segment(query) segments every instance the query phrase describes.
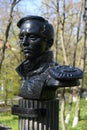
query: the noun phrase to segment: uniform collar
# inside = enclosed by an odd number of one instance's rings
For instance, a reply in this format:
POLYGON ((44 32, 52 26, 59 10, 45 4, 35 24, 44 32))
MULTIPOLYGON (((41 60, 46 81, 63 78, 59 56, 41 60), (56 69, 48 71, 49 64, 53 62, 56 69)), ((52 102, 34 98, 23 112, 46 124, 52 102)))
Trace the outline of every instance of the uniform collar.
POLYGON ((43 70, 44 66, 46 69, 46 65, 48 65, 48 64, 53 62, 53 52, 52 51, 48 51, 46 52, 35 60, 35 59, 31 61, 27 60, 24 60, 16 69, 17 73, 23 78, 26 78, 29 74, 33 74, 35 72, 36 73, 37 71, 37 73, 43 70))

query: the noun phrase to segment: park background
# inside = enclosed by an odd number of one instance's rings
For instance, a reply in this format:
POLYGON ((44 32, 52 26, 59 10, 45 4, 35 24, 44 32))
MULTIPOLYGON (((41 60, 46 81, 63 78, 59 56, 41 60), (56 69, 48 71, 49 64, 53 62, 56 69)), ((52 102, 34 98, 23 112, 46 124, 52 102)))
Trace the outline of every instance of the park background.
POLYGON ((54 55, 55 60, 60 64, 65 65, 69 65, 77 67, 84 71, 84 76, 81 82, 80 86, 72 88, 72 87, 68 89, 69 88, 59 89, 57 90, 56 94, 60 101, 59 110, 59 130, 87 130, 87 125, 86 127, 87 121, 87 39, 86 41, 87 33, 87 23, 86 25, 87 20, 84 20, 84 16, 85 2, 87 0, 0 0, 0 125, 4 125, 7 126, 12 127, 13 130, 17 130, 18 129, 17 122, 18 118, 15 116, 11 115, 11 107, 12 105, 17 103, 19 98, 18 95, 17 97, 20 82, 20 78, 16 72, 15 69, 23 60, 23 55, 21 50, 20 43, 18 38, 19 30, 17 27, 17 22, 18 22, 20 18, 24 17, 27 15, 37 15, 45 17, 48 21, 53 24, 55 32, 55 37, 54 44, 52 48, 54 55))

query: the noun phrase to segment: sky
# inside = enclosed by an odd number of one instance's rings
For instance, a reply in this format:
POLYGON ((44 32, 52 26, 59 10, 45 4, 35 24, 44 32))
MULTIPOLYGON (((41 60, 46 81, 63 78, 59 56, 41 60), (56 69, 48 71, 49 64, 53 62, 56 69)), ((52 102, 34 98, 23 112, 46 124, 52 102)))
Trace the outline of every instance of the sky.
POLYGON ((20 5, 20 7, 23 11, 25 15, 32 15, 36 13, 36 14, 39 13, 39 9, 38 12, 37 12, 36 8, 40 9, 39 8, 41 3, 41 0, 23 0, 23 2, 20 2, 21 7, 20 5))
MULTIPOLYGON (((40 12, 39 8, 41 5, 41 0, 22 0, 22 2, 20 2, 20 7, 23 11, 25 15, 35 15, 36 14, 37 15, 38 14, 39 16, 40 12)), ((77 3, 78 2, 82 0, 73 0, 73 2, 77 3)), ((65 0, 67 2, 70 0, 65 0)))

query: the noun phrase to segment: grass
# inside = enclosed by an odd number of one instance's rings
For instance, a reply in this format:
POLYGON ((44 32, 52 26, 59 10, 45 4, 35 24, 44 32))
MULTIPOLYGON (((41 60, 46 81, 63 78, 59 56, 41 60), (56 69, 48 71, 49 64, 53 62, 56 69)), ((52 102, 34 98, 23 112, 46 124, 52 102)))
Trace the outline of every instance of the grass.
POLYGON ((18 118, 15 116, 11 115, 11 113, 7 112, 9 113, 4 113, 0 114, 0 124, 1 124, 8 127, 12 128, 12 130, 18 130, 18 118))
MULTIPOLYGON (((67 127, 67 130, 87 130, 87 101, 85 99, 81 99, 80 104, 80 119, 76 127, 74 128, 72 128, 73 118, 74 120, 75 109, 76 103, 73 103, 71 112, 69 124, 65 127, 67 127)), ((61 126, 61 122, 60 124, 60 126, 59 130, 62 130, 61 126)), ((68 108, 68 105, 67 106, 68 108)), ((67 108, 66 107, 66 109, 67 109, 67 108)))
MULTIPOLYGON (((78 127, 72 128, 72 122, 74 117, 75 109, 75 103, 73 103, 71 114, 71 116, 69 124, 67 126, 67 130, 87 130, 87 101, 83 99, 82 101, 81 99, 80 108, 81 112, 80 113, 80 119, 77 126, 78 127)), ((0 124, 2 124, 11 128, 13 129, 11 130, 18 130, 18 117, 16 116, 11 115, 11 113, 7 112, 9 113, 1 113, 0 116, 0 124)), ((60 126, 59 130, 63 130, 61 128, 61 123, 58 125, 60 126)), ((67 106, 68 108, 68 105, 67 106)))

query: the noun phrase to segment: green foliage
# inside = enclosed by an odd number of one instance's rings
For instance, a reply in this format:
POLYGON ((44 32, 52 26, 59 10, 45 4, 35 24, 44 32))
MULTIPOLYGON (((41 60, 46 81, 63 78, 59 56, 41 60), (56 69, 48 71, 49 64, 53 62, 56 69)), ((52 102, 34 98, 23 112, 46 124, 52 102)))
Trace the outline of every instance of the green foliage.
MULTIPOLYGON (((71 112, 70 116, 70 120, 68 125, 67 126, 67 130, 87 130, 87 104, 86 106, 87 102, 85 99, 81 99, 80 106, 80 119, 76 127, 74 128, 72 128, 73 118, 74 120, 75 109, 76 103, 73 103, 71 112)), ((66 105, 66 110, 67 110, 69 106, 68 105, 67 103, 66 105)), ((60 126, 59 130, 62 130, 61 126, 61 122, 60 121, 60 126)))
POLYGON ((2 86, 3 87, 3 91, 0 91, 0 101, 2 98, 5 102, 6 103, 8 99, 11 99, 15 96, 13 95, 17 95, 18 94, 19 84, 19 80, 20 80, 18 75, 15 69, 18 65, 20 60, 19 57, 19 51, 16 50, 15 52, 9 49, 7 49, 5 55, 5 57, 2 67, 0 79, 1 83, 0 81, 0 90, 2 86))
POLYGON ((84 73, 84 81, 83 79, 84 83, 84 87, 87 87, 87 73, 84 73))

